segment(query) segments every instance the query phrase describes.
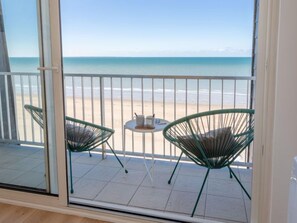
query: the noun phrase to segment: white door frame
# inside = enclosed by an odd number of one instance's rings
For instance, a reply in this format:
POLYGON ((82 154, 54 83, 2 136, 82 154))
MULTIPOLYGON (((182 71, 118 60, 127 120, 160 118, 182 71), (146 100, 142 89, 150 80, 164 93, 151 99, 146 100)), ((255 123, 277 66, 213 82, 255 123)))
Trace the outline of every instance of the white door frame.
POLYGON ((66 152, 65 131, 64 94, 63 90, 64 80, 63 76, 62 55, 61 36, 60 13, 60 0, 40 0, 44 2, 43 3, 48 5, 48 11, 49 25, 51 48, 51 55, 52 67, 57 69, 52 70, 53 99, 54 106, 53 107, 55 132, 52 134, 55 134, 55 141, 57 161, 57 167, 59 203, 64 206, 68 206, 67 173, 66 152))
POLYGON ((0 198, 23 201, 23 202, 42 203, 55 206, 60 205, 64 207, 68 206, 67 185, 67 169, 66 158, 64 121, 65 117, 64 112, 64 103, 62 65, 62 54, 60 24, 60 4, 59 0, 37 0, 36 4, 38 18, 40 45, 40 52, 42 60, 41 65, 44 66, 41 70, 46 83, 45 86, 45 94, 43 94, 43 108, 45 108, 47 126, 45 133, 49 136, 48 145, 48 156, 46 162, 47 162, 49 158, 50 168, 45 172, 49 173, 51 182, 47 182, 47 189, 50 187, 52 193, 59 195, 56 198, 48 195, 41 195, 15 191, 0 189, 0 198))
POLYGON ((279 0, 260 0, 259 20, 258 45, 257 71, 256 88, 256 103, 255 107, 256 111, 255 116, 255 133, 253 163, 252 207, 251 220, 252 223, 263 223, 270 222, 271 202, 272 158, 273 128, 274 128, 275 90, 277 51, 278 35, 279 17, 279 0))
MULTIPOLYGON (((271 194, 271 189, 270 185, 271 179, 271 162, 272 160, 270 146, 272 141, 274 101, 275 89, 275 65, 277 49, 278 13, 279 7, 278 0, 261 0, 259 12, 259 39, 257 65, 256 107, 256 118, 254 150, 253 188, 252 211, 251 222, 260 223, 270 222, 268 218, 271 208, 265 204, 270 204, 271 194)), ((67 172, 65 144, 64 115, 63 80, 62 72, 61 55, 62 50, 60 38, 60 23, 59 0, 39 0, 48 4, 50 22, 52 59, 52 67, 57 67, 58 69, 53 71, 53 80, 55 92, 53 92, 54 102, 54 123, 56 127, 57 164, 58 168, 58 197, 34 194, 23 192, 0 189, 0 201, 10 203, 44 209, 65 213, 78 215, 110 221, 119 222, 127 221, 134 222, 140 222, 140 217, 130 218, 126 215, 118 213, 109 213, 105 211, 92 211, 80 208, 68 207, 67 172)))

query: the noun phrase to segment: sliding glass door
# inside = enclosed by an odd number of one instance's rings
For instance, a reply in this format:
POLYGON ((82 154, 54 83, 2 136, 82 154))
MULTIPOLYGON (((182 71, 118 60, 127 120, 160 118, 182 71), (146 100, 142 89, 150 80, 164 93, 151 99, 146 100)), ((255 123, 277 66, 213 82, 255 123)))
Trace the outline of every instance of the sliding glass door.
POLYGON ((53 67, 49 10, 49 1, 44 1, 28 0, 24 1, 12 0, 1 0, 0 23, 1 34, 0 39, 0 72, 0 185, 3 187, 12 187, 20 189, 34 190, 47 193, 58 193, 57 186, 55 125, 54 106, 54 86, 53 74, 57 71, 58 67, 53 67))

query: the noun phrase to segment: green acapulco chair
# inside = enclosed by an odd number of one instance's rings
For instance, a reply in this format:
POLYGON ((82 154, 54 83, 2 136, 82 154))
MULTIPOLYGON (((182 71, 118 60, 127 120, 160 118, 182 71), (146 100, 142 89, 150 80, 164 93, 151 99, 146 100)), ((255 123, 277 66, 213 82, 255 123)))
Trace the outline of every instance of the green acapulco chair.
MULTIPOLYGON (((65 126, 67 134, 67 146, 69 154, 70 172, 71 193, 74 192, 73 188, 72 169, 71 152, 83 152, 88 151, 91 157, 90 151, 96 148, 101 144, 106 143, 113 153, 121 166, 124 168, 122 163, 108 142, 108 140, 114 132, 115 130, 104 127, 66 116, 66 126, 65 126)), ((25 109, 31 114, 33 118, 42 128, 44 127, 43 122, 43 114, 42 109, 31 105, 24 105, 25 109)), ((125 168, 125 172, 128 173, 128 172, 125 168)))
POLYGON ((183 153, 195 163, 200 166, 206 167, 207 171, 191 215, 193 217, 201 195, 204 186, 210 170, 213 169, 219 169, 224 167, 228 167, 230 174, 230 178, 234 177, 249 198, 252 199, 246 190, 230 167, 232 163, 253 140, 254 136, 254 110, 250 109, 223 109, 199 113, 182 118, 171 123, 164 128, 163 134, 166 139, 177 147, 181 149, 181 154, 168 182, 169 185, 178 165, 183 153))

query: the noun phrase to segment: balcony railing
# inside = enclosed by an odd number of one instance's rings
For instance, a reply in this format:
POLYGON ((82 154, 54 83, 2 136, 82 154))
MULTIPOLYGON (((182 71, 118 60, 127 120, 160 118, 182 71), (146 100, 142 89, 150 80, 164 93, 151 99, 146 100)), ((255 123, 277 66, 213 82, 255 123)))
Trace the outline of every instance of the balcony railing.
MULTIPOLYGON (((87 74, 65 74, 65 102, 66 114, 73 117, 98 124, 115 129, 115 133, 110 141, 112 145, 118 153, 122 153, 123 124, 134 117, 134 113, 148 115, 156 114, 156 117, 172 121, 190 114, 208 110, 228 108, 250 108, 253 101, 253 95, 251 91, 251 87, 255 81, 254 77, 238 76, 189 76, 131 75, 87 74)), ((1 130, 0 141, 9 143, 28 144, 42 144, 43 140, 42 130, 24 110, 24 104, 30 104, 41 107, 41 95, 40 76, 36 73, 0 73, 6 77, 11 76, 12 78, 14 91, 14 102, 16 114, 16 122, 18 133, 18 139, 14 140, 9 137, 4 138, 3 129, 3 118, 0 107, 0 125, 1 130)), ((127 132, 126 139, 126 154, 135 155, 143 154, 142 147, 144 141, 146 145, 146 155, 162 158, 171 159, 175 159, 179 154, 179 150, 164 140, 162 134, 155 134, 154 138, 155 146, 154 155, 150 149, 153 140, 151 135, 144 135, 135 133, 127 132)), ((246 162, 251 160, 252 153, 248 150, 240 158, 240 160, 246 162)))

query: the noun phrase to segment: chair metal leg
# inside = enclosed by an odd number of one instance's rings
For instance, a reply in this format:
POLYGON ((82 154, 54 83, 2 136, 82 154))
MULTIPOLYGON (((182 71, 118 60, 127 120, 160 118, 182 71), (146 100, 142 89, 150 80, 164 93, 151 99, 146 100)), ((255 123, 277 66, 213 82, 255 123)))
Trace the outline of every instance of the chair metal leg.
POLYGON ((228 166, 229 170, 235 178, 240 185, 241 187, 244 191, 250 200, 251 200, 251 197, 246 190, 240 181, 230 167, 231 166, 228 166))
POLYGON ((120 164, 124 169, 126 174, 127 172, 128 174, 128 170, 126 169, 125 168, 121 161, 120 160, 117 156, 116 154, 108 142, 105 143, 109 146, 109 147, 113 153, 120 164))
POLYGON ((230 178, 232 178, 232 174, 229 168, 229 172, 230 178))
POLYGON ((73 193, 74 191, 73 186, 72 171, 72 165, 71 152, 72 151, 68 150, 69 154, 69 158, 70 172, 70 182, 71 188, 70 192, 73 193))
POLYGON ((209 167, 206 174, 201 188, 197 199, 193 210, 191 216, 192 217, 193 217, 198 204, 200 198, 205 184, 207 178, 210 170, 209 167))
POLYGON ((168 184, 171 184, 171 181, 174 174, 178 165, 181 158, 183 154, 183 153, 182 151, 177 162, 171 175, 170 179, 168 180, 168 184))
POLYGON ((89 157, 92 157, 92 155, 90 151, 89 152, 89 157))

